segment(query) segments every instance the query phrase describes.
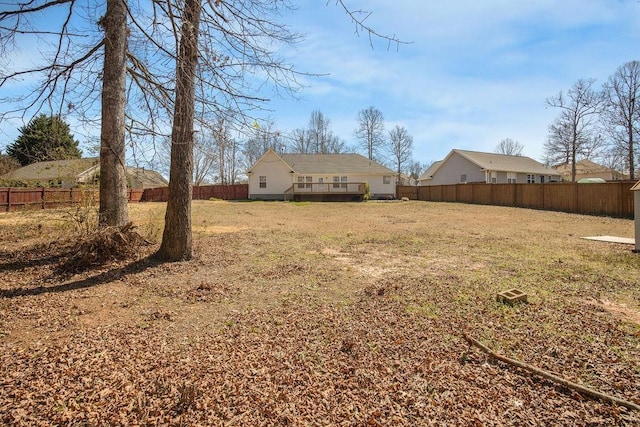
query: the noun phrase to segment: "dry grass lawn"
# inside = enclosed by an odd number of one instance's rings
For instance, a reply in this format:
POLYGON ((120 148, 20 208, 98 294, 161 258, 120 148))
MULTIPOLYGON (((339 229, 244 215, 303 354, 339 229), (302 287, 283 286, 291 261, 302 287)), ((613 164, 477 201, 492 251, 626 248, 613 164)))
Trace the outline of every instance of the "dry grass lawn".
POLYGON ((180 263, 158 263, 149 257, 159 244, 165 204, 133 204, 129 210, 139 233, 154 244, 139 247, 130 258, 87 267, 74 244, 87 227, 82 210, 38 211, 0 214, 0 425, 238 425, 640 425, 640 413, 590 398, 491 358, 468 346, 461 335, 465 332, 498 352, 621 399, 640 404, 640 257, 631 246, 584 240, 579 237, 601 235, 633 237, 633 221, 501 207, 421 202, 309 203, 197 201, 193 206, 195 259, 180 263), (528 294, 528 303, 511 306, 496 302, 496 293, 515 287, 528 294))

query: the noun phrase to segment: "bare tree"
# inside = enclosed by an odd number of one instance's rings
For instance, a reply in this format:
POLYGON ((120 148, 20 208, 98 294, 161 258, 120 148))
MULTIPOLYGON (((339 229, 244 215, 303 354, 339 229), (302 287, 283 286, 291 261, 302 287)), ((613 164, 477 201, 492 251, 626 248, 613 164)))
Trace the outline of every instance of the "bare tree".
POLYGON ((312 112, 309 122, 307 132, 308 143, 313 153, 322 154, 326 154, 330 153, 334 154, 344 152, 346 145, 331 129, 331 122, 329 118, 325 117, 323 113, 318 110, 312 112))
POLYGON ((389 132, 389 149, 399 181, 402 174, 407 168, 412 157, 413 145, 413 137, 409 135, 409 134, 405 127, 397 125, 389 132))
POLYGON ((522 156, 522 154, 524 147, 521 143, 517 141, 510 138, 505 138, 496 146, 495 151, 496 153, 501 154, 513 156, 522 156))
POLYGON ((640 133, 640 61, 631 61, 619 67, 603 86, 603 92, 605 107, 601 116, 605 130, 612 140, 614 145, 613 150, 617 152, 624 152, 630 179, 635 179, 636 159, 640 156, 638 152, 638 137, 640 133))
POLYGON ((285 151, 286 147, 282 138, 281 132, 277 129, 274 121, 270 120, 261 125, 256 121, 252 127, 250 136, 246 140, 242 149, 242 153, 244 157, 244 167, 248 169, 270 148, 279 154, 285 151))
MULTIPOLYGON (((191 175, 193 166, 192 151, 194 138, 184 133, 185 126, 176 126, 178 119, 183 124, 185 119, 179 117, 178 112, 188 108, 180 106, 179 102, 191 102, 202 106, 202 111, 210 110, 217 116, 234 120, 234 115, 246 119, 245 111, 266 100, 255 96, 248 85, 245 77, 251 70, 260 70, 267 80, 289 90, 296 74, 292 68, 282 63, 270 49, 281 43, 294 43, 298 38, 287 27, 268 18, 279 14, 281 6, 286 6, 286 2, 275 0, 240 0, 236 2, 209 2, 202 8, 194 9, 193 16, 202 14, 204 26, 192 25, 191 35, 201 36, 202 43, 198 52, 190 49, 193 58, 183 55, 182 48, 185 44, 185 22, 189 24, 190 13, 183 12, 183 18, 173 12, 180 11, 180 4, 171 5, 170 0, 166 3, 154 1, 153 5, 170 18, 168 27, 178 28, 177 22, 182 22, 183 34, 179 37, 181 49, 176 61, 176 79, 175 110, 172 139, 171 175, 165 229, 158 257, 167 260, 181 260, 192 257, 191 228, 190 220, 178 219, 190 215, 191 192, 191 188, 185 184, 184 173, 191 175), (199 73, 193 74, 198 82, 198 88, 193 97, 181 96, 181 70, 190 70, 194 63, 199 73), (182 182, 174 186, 171 182, 174 176, 182 182), (176 138, 176 132, 182 133, 176 138)), ((138 67, 139 72, 146 78, 141 80, 162 106, 168 96, 161 90, 167 85, 142 67, 138 67)), ((328 152, 340 152, 345 144, 338 138, 324 135, 322 140, 316 140, 318 148, 321 141, 328 152)), ((359 29, 378 36, 354 13, 345 8, 359 29)), ((184 10, 190 10, 191 2, 184 3, 184 10)), ((170 53, 171 49, 158 49, 164 54, 170 53)), ((159 21, 154 19, 154 25, 164 25, 159 21)), ((153 41, 157 37, 146 37, 153 41)), ((151 97, 147 96, 143 99, 148 101, 151 97)))
POLYGON ((311 114, 306 132, 312 152, 317 153, 327 153, 328 151, 330 127, 330 119, 324 117, 324 114, 318 110, 314 110, 311 114))
POLYGON ((128 222, 128 203, 127 190, 125 129, 126 81, 128 43, 127 12, 127 0, 108 0, 107 5, 107 10, 102 22, 105 33, 104 48, 102 100, 101 107, 102 114, 100 146, 100 187, 99 220, 102 224, 112 226, 122 226, 128 222))
POLYGON ((560 118, 556 118, 553 123, 549 125, 547 138, 544 145, 545 160, 545 164, 554 166, 564 164, 569 165, 571 161, 572 145, 572 139, 571 135, 570 124, 561 120, 560 118))
MULTIPOLYGON (((15 3, 13 9, 6 9, 0 13, 0 54, 4 60, 16 51, 18 44, 15 37, 36 38, 42 45, 52 47, 42 52, 43 64, 16 70, 7 68, 0 71, 0 88, 26 76, 34 76, 40 79, 36 86, 24 96, 3 99, 4 105, 12 105, 2 113, 2 118, 8 118, 16 114, 23 118, 36 115, 43 109, 54 111, 60 116, 64 108, 81 120, 92 121, 93 107, 102 93, 101 126, 101 166, 99 219, 101 224, 113 226, 123 225, 128 223, 125 157, 125 125, 124 120, 127 41, 127 17, 128 9, 126 0, 107 0, 104 16, 98 20, 94 8, 81 9, 80 3, 70 0, 30 0, 15 3), (81 24, 79 16, 86 16, 98 23, 100 29, 85 24, 83 31, 74 31, 81 24)), ((13 66, 10 60, 7 66, 13 66)))
POLYGON ((311 143, 311 139, 308 130, 299 128, 292 130, 290 138, 291 140, 290 151, 297 153, 304 154, 310 153, 314 152, 311 143))
POLYGON ((205 183, 211 175, 214 169, 218 159, 216 148, 215 138, 212 132, 206 132, 202 131, 197 133, 196 134, 194 144, 194 168, 193 181, 195 186, 199 186, 205 183))
POLYGON ((611 171, 611 179, 616 180, 620 180, 625 179, 625 175, 621 171, 625 170, 628 166, 627 161, 627 153, 623 146, 621 147, 614 144, 607 150, 602 152, 599 157, 599 163, 600 163, 611 171))
POLYGON ((416 160, 410 160, 408 168, 409 176, 413 179, 416 184, 418 179, 425 172, 429 165, 416 160))
POLYGON ((366 109, 359 111, 357 116, 358 124, 355 134, 359 142, 360 148, 366 151, 367 155, 370 160, 376 159, 380 150, 384 149, 385 138, 384 131, 384 116, 380 110, 372 106, 366 109))
MULTIPOLYGON (((214 180, 214 172, 216 171, 218 158, 217 147, 213 130, 208 127, 201 127, 194 131, 194 159, 193 182, 193 186, 199 186, 214 180)), ((154 170, 168 175, 170 171, 171 155, 171 141, 169 136, 160 142, 153 157, 153 166, 154 170)))
POLYGON ((237 178, 238 159, 240 152, 239 145, 236 139, 231 136, 230 129, 224 119, 219 119, 214 128, 214 137, 217 154, 218 177, 221 184, 234 184, 237 178))
POLYGON ((593 154, 593 148, 603 142, 596 132, 595 121, 602 108, 602 96, 591 87, 596 83, 594 79, 585 80, 580 78, 568 91, 565 97, 562 92, 557 95, 546 100, 548 106, 560 109, 560 114, 555 123, 556 132, 550 128, 550 138, 564 137, 563 145, 569 148, 568 157, 572 167, 571 180, 576 181, 576 162, 580 156, 589 153, 593 154))
MULTIPOLYGON (((230 2, 214 0, 202 4, 199 0, 161 0, 129 4, 123 0, 107 0, 107 14, 90 4, 81 14, 76 0, 25 0, 11 11, 0 12, 0 46, 4 59, 13 50, 11 45, 16 34, 35 35, 55 40, 51 56, 42 67, 0 74, 0 87, 29 73, 41 73, 44 82, 29 95, 27 105, 13 111, 36 110, 47 104, 60 106, 78 112, 87 124, 96 123, 96 101, 104 90, 100 84, 102 76, 107 77, 103 66, 113 60, 122 71, 122 50, 113 49, 114 58, 101 53, 106 41, 102 31, 85 32, 90 22, 100 22, 113 46, 124 47, 128 77, 125 88, 126 102, 123 121, 120 112, 112 111, 114 122, 108 123, 108 116, 103 116, 102 126, 109 126, 114 132, 112 141, 102 140, 101 155, 108 156, 112 169, 124 168, 124 139, 119 124, 124 121, 131 144, 150 138, 151 143, 171 135, 170 193, 162 244, 157 256, 166 260, 181 260, 192 258, 190 208, 193 171, 194 121, 223 117, 239 126, 250 125, 246 112, 257 109, 266 99, 256 95, 256 88, 268 82, 288 92, 296 91, 298 73, 277 56, 280 46, 297 42, 299 37, 277 19, 290 4, 284 0, 241 0, 230 2), (61 29, 57 34, 44 29, 34 32, 36 26, 24 21, 31 13, 49 26, 51 22, 41 15, 57 7, 62 9, 61 29), (113 22, 118 22, 118 29, 108 30, 113 22), (120 19, 126 10, 126 20, 120 19), (83 29, 74 34, 73 28, 83 29)), ((381 36, 365 23, 368 13, 350 9, 340 0, 335 3, 343 7, 358 32, 399 44, 395 37, 381 36)), ((337 137, 327 138, 326 150, 337 153, 345 144, 337 137)), ((121 74, 108 93, 122 93, 121 74)), ((121 108, 120 96, 108 101, 121 108)), ((111 191, 114 195, 121 189, 114 186, 111 191)), ((124 216, 112 215, 120 223, 124 216)), ((123 198, 113 202, 120 204, 123 198)))
POLYGON ((162 243, 157 253, 158 258, 173 261, 192 259, 191 205, 192 191, 193 163, 195 90, 196 69, 198 62, 198 44, 200 16, 202 7, 200 0, 185 0, 184 7, 184 14, 181 27, 178 57, 176 61, 176 95, 171 144, 172 143, 169 188, 169 192, 162 243))

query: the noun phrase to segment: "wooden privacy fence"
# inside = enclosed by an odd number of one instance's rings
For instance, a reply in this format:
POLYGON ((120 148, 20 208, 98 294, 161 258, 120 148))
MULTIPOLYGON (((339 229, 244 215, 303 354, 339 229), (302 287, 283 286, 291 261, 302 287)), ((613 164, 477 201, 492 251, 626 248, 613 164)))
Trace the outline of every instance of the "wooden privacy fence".
MULTIPOLYGON (((208 200, 213 198, 227 200, 242 200, 248 198, 248 184, 235 184, 231 185, 218 185, 196 186, 193 187, 192 196, 193 200, 208 200)), ((166 202, 168 199, 168 187, 160 187, 162 188, 146 189, 143 193, 141 201, 146 202, 166 202)))
MULTIPOLYGON (((89 189, 71 188, 67 189, 53 188, 0 188, 0 212, 5 212, 26 209, 45 209, 76 205, 84 203, 98 203, 99 197, 98 189, 89 189)), ((207 200, 214 198, 228 200, 240 200, 248 198, 248 184, 237 184, 233 185, 214 185, 193 187, 193 200, 207 200)), ((129 190, 129 202, 154 201, 166 202, 168 198, 168 187, 161 188, 129 190)))
MULTIPOLYGON (((99 193, 97 189, 72 188, 63 189, 59 188, 0 188, 0 212, 5 212, 28 209, 45 209, 84 204, 85 203, 97 203, 99 199, 99 193)), ((128 194, 129 202, 139 202, 143 194, 143 190, 129 190, 128 194)))
POLYGON ((397 198, 406 197, 413 200, 445 202, 454 202, 506 206, 584 214, 634 218, 634 208, 633 193, 629 190, 636 183, 632 181, 618 181, 603 183, 588 183, 580 184, 576 183, 514 184, 497 184, 475 183, 427 186, 397 186, 397 198))

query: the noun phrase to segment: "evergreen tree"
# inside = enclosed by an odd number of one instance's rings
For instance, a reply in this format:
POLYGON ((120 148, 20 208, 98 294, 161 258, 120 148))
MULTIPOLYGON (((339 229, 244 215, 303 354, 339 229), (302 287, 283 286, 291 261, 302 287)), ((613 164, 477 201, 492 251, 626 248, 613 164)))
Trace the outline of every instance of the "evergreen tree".
POLYGON ((72 159, 81 157, 82 153, 78 147, 78 142, 74 140, 67 123, 58 116, 48 116, 43 113, 29 121, 28 126, 24 126, 19 129, 20 134, 13 144, 7 147, 7 154, 15 158, 23 166, 40 161, 72 159))

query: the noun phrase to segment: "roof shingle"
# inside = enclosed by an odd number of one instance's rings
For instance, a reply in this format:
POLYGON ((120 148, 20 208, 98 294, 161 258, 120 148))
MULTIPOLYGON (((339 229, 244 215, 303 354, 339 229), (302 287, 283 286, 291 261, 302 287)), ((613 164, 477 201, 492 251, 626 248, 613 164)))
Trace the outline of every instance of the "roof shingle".
POLYGON ((304 174, 357 174, 395 174, 392 170, 359 154, 284 154, 280 157, 289 165, 295 173, 304 174))

